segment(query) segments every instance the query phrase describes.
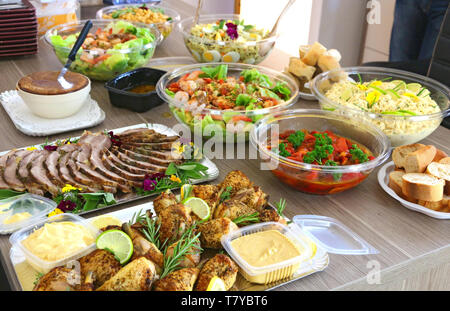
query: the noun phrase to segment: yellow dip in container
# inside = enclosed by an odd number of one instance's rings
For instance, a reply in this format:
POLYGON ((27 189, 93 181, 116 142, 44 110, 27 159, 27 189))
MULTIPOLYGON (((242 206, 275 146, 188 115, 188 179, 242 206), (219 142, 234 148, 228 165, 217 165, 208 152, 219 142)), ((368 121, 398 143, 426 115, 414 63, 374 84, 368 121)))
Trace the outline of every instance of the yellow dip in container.
POLYGON ((20 212, 22 213, 17 213, 7 218, 3 221, 3 224, 12 224, 17 222, 22 221, 31 217, 32 216, 30 213, 26 212, 20 212))
POLYGON ((23 246, 34 255, 39 258, 46 261, 55 261, 63 259, 87 247, 96 241, 95 239, 91 231, 90 231, 83 225, 67 221, 61 222, 44 223, 44 226, 30 234, 27 238, 22 241, 23 246))

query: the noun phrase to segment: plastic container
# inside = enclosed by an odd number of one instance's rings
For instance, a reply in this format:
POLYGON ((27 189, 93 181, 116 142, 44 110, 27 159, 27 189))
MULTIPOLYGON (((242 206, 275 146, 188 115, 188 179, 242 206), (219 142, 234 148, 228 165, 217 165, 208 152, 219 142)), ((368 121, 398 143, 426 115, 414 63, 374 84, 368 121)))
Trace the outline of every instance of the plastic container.
POLYGON ((298 270, 303 262, 311 257, 312 251, 310 246, 288 227, 278 222, 266 222, 244 227, 227 235, 222 238, 222 244, 226 251, 239 266, 241 274, 249 281, 253 283, 266 284, 290 277, 294 272, 298 270), (300 252, 300 255, 282 262, 263 267, 256 267, 249 264, 234 250, 231 244, 232 241, 242 236, 258 232, 267 231, 270 230, 275 230, 281 233, 290 239, 297 247, 300 252))
MULTIPOLYGON (((108 49, 106 53, 113 55, 106 59, 93 64, 85 60, 87 59, 99 57, 100 52, 94 49, 80 49, 76 56, 75 60, 71 65, 70 70, 83 74, 95 80, 107 81, 122 73, 144 66, 153 56, 157 44, 162 40, 162 36, 157 28, 151 25, 133 22, 128 22, 139 28, 147 28, 155 36, 155 40, 146 44, 132 48, 122 49, 108 49), (113 59, 112 57, 119 58, 114 61, 108 61, 108 59, 113 59)), ((52 28, 45 33, 45 40, 53 49, 60 62, 64 65, 71 50, 71 46, 54 46, 50 38, 55 35, 66 36, 79 33, 86 21, 82 19, 81 21, 59 25, 52 28)), ((92 20, 93 26, 89 33, 95 33, 99 28, 103 29, 111 23, 116 23, 116 20, 92 20)))
MULTIPOLYGON (((162 14, 168 15, 171 19, 169 21, 158 23, 146 23, 144 24, 152 25, 158 28, 161 33, 163 37, 163 40, 169 36, 177 22, 180 20, 180 15, 174 10, 163 6, 157 5, 145 5, 150 9, 155 9, 162 10, 162 14)), ((109 6, 103 8, 96 12, 96 18, 101 19, 108 20, 108 18, 104 18, 104 15, 107 14, 109 15, 118 10, 129 8, 138 7, 143 7, 144 3, 138 4, 125 4, 109 6)), ((116 18, 118 19, 122 19, 130 21, 128 19, 121 17, 116 18)))
POLYGON ((433 79, 409 72, 387 68, 375 67, 349 67, 330 71, 322 73, 315 77, 311 83, 312 91, 318 100, 322 109, 335 111, 340 114, 345 114, 352 118, 364 119, 378 126, 389 138, 393 147, 415 143, 425 138, 438 128, 444 117, 450 115, 450 89, 446 86, 433 79), (407 83, 418 83, 427 88, 430 92, 430 96, 438 105, 441 111, 436 113, 431 114, 410 116, 390 115, 385 114, 368 112, 342 105, 327 98, 325 94, 335 82, 336 83, 348 78, 352 81, 359 81, 359 75, 364 83, 375 79, 380 80, 390 78, 393 80, 401 80, 407 83))
POLYGON ((181 67, 188 65, 196 64, 196 62, 192 57, 186 56, 180 56, 178 57, 160 57, 151 59, 147 65, 147 67, 161 70, 168 71, 181 67))
POLYGON ((165 75, 165 71, 149 68, 139 68, 132 71, 124 73, 109 81, 105 85, 108 91, 111 104, 117 107, 128 109, 139 113, 147 111, 163 103, 163 101, 156 93, 156 85, 161 76, 165 75), (129 90, 140 85, 155 85, 155 90, 147 93, 134 93, 129 90))
POLYGON ((34 232, 42 227, 47 223, 58 222, 65 222, 67 221, 82 225, 90 231, 95 239, 99 235, 100 231, 83 218, 74 214, 66 213, 64 214, 56 215, 52 217, 40 220, 12 234, 9 240, 12 245, 19 248, 23 253, 28 263, 36 270, 41 273, 46 273, 55 267, 64 265, 70 261, 75 260, 86 255, 96 249, 96 245, 95 242, 65 258, 54 261, 49 261, 43 260, 32 253, 25 247, 23 246, 22 241, 34 232))
POLYGON ((255 122, 270 114, 286 109, 296 102, 298 93, 298 87, 295 81, 285 74, 264 67, 245 64, 233 63, 228 64, 228 76, 238 77, 243 70, 256 68, 259 72, 268 76, 273 83, 280 82, 284 82, 291 91, 291 97, 286 101, 278 105, 263 109, 249 110, 233 110, 229 109, 225 110, 195 107, 177 102, 174 98, 168 95, 165 90, 170 84, 177 81, 185 75, 191 72, 201 70, 202 67, 215 67, 222 63, 210 63, 206 64, 198 64, 186 66, 170 71, 160 78, 157 87, 158 95, 169 104, 169 108, 179 122, 186 124, 195 135, 200 134, 205 137, 213 137, 219 140, 232 136, 234 142, 239 139, 239 135, 247 141, 250 132, 253 128, 255 122))
MULTIPOLYGON (((232 60, 227 62, 240 63, 257 64, 263 61, 270 53, 274 47, 278 36, 278 34, 259 40, 242 42, 234 41, 217 41, 196 36, 191 35, 190 31, 193 26, 194 20, 194 16, 181 20, 178 25, 179 29, 183 36, 186 47, 195 59, 199 62, 225 62, 228 55, 232 60)), ((198 24, 212 24, 219 20, 241 20, 241 16, 234 14, 214 14, 210 15, 200 15, 198 24)))
POLYGON ((57 205, 54 201, 40 196, 29 194, 25 194, 1 200, 0 201, 0 234, 8 234, 46 217, 48 213, 55 209, 57 205), (28 212, 31 216, 25 219, 8 224, 3 223, 12 216, 19 213, 24 213, 28 212))
POLYGON ((258 122, 251 134, 251 143, 259 152, 263 165, 262 169, 270 170, 282 182, 298 190, 309 193, 323 195, 341 192, 355 187, 369 176, 373 169, 385 162, 390 157, 390 141, 384 133, 371 123, 334 112, 312 109, 299 109, 281 112, 265 118, 258 122), (354 141, 364 146, 370 150, 375 159, 364 163, 344 166, 333 166, 317 165, 300 162, 284 157, 268 149, 271 137, 278 138, 280 133, 290 130, 297 130, 321 131, 330 130, 336 134, 354 141))

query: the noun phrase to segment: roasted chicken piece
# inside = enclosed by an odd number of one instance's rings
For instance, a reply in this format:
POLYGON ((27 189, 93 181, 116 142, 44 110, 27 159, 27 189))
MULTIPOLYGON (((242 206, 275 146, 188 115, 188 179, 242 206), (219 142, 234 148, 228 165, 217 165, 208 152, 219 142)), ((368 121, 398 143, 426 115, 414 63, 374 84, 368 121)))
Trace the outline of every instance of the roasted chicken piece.
POLYGON ((96 287, 95 286, 95 276, 93 271, 89 271, 84 279, 84 281, 80 288, 80 291, 94 291, 96 287))
POLYGON ((147 291, 151 290, 151 287, 156 275, 156 271, 155 266, 153 262, 144 257, 140 257, 132 261, 125 266, 120 270, 111 278, 107 281, 100 287, 96 290, 101 291, 147 291))
POLYGON ((219 188, 219 186, 215 185, 193 185, 191 195, 195 197, 203 199, 209 206, 211 208, 211 212, 213 212, 215 207, 218 202, 219 188))
POLYGON ((261 222, 279 222, 283 224, 287 224, 286 220, 277 213, 277 211, 272 208, 269 208, 265 209, 260 213, 259 218, 261 222))
POLYGON ((222 236, 232 232, 238 229, 238 227, 231 219, 223 217, 225 218, 219 218, 210 220, 204 223, 201 223, 198 227, 198 231, 201 232, 200 237, 201 247, 206 248, 221 249, 222 247, 221 240, 222 236))
POLYGON ((73 291, 78 290, 81 282, 80 279, 80 275, 78 275, 75 269, 63 266, 52 268, 48 273, 47 273, 41 277, 35 286, 33 291, 73 291))
POLYGON ((211 280, 214 276, 221 278, 224 282, 227 290, 229 290, 235 283, 238 271, 238 267, 231 258, 226 255, 222 254, 217 254, 207 261, 201 269, 195 289, 197 291, 206 291, 207 288, 211 280))
POLYGON ((219 205, 216 209, 214 214, 214 218, 221 218, 225 217, 230 219, 233 220, 241 216, 257 213, 257 211, 251 207, 242 202, 234 200, 235 199, 231 199, 225 201, 219 205))
POLYGON ((149 241, 136 229, 135 229, 127 223, 124 223, 122 227, 124 232, 128 234, 132 240, 133 244, 133 254, 131 260, 133 261, 139 257, 143 256, 152 261, 155 265, 155 270, 159 273, 163 267, 164 257, 163 253, 158 249, 156 245, 149 241))
POLYGON ((238 170, 233 171, 229 172, 225 178, 219 186, 220 190, 220 194, 222 194, 225 190, 226 192, 227 187, 232 187, 229 191, 231 197, 240 190, 243 189, 251 188, 253 184, 252 183, 246 175, 242 172, 238 170))
POLYGON ((121 268, 119 261, 115 258, 113 254, 105 250, 98 249, 79 259, 79 261, 81 268, 81 279, 85 281, 90 272, 92 272, 94 281, 93 282, 94 288, 98 288, 118 272, 121 268))
POLYGON ((252 187, 238 190, 232 197, 231 199, 235 201, 239 201, 254 209, 259 212, 262 212, 267 205, 269 196, 262 191, 260 187, 256 186, 252 187))
POLYGON ((153 205, 156 215, 159 215, 161 211, 167 208, 172 205, 177 204, 177 201, 175 196, 170 190, 162 193, 153 201, 153 205))
POLYGON ((192 291, 195 283, 198 277, 200 270, 197 268, 184 268, 170 273, 166 276, 160 280, 156 281, 153 289, 156 291, 192 291))
POLYGON ((179 240, 180 238, 187 228, 192 227, 193 221, 190 215, 191 211, 190 209, 182 204, 176 204, 168 207, 161 211, 158 215, 158 222, 161 226, 160 227, 160 240, 162 244, 168 241, 168 243, 179 240))
MULTIPOLYGON (((200 242, 195 246, 191 247, 188 254, 185 257, 179 264, 180 267, 185 268, 191 268, 195 267, 200 263, 201 255, 200 242)), ((175 246, 180 242, 178 241, 169 246, 165 254, 166 257, 172 256, 175 246)))

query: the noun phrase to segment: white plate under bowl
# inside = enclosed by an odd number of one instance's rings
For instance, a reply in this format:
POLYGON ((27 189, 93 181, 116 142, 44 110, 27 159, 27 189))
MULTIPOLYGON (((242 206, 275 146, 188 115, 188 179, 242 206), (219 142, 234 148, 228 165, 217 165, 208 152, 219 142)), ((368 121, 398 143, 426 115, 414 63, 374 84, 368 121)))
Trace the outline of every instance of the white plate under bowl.
POLYGON ((310 93, 306 93, 302 92, 299 91, 299 97, 305 100, 315 101, 316 99, 314 95, 310 93))
POLYGON ((450 213, 440 212, 432 210, 418 204, 407 201, 403 199, 399 196, 388 186, 389 180, 389 173, 395 170, 395 165, 393 161, 391 161, 382 166, 378 172, 378 181, 380 185, 383 189, 386 192, 392 197, 401 203, 405 207, 411 210, 422 213, 430 217, 438 219, 450 219, 450 213))
POLYGON ((66 118, 58 119, 48 119, 37 116, 29 109, 15 90, 7 91, 0 94, 0 102, 11 119, 17 129, 27 135, 32 136, 45 136, 92 127, 97 125, 103 122, 105 118, 105 113, 98 105, 96 101, 89 96, 79 111, 73 115, 66 118))

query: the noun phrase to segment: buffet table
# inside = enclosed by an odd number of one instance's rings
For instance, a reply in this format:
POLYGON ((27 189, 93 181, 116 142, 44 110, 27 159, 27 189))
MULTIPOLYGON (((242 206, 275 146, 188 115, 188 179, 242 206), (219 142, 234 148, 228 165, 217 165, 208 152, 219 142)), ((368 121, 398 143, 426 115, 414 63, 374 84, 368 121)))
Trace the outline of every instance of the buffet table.
MULTIPOLYGON (((268 171, 261 171, 259 160, 219 160, 213 159, 220 171, 219 181, 231 170, 241 170, 270 196, 270 202, 276 202, 281 198, 288 200, 285 214, 289 217, 299 214, 312 214, 328 216, 339 220, 379 250, 380 254, 365 256, 346 256, 330 254, 330 264, 325 270, 279 288, 283 290, 450 290, 450 220, 438 220, 406 209, 382 190, 377 181, 377 169, 372 173, 367 180, 357 187, 342 193, 326 196, 317 196, 301 193, 287 187, 268 171), (381 273, 378 279, 377 268, 381 273)), ((106 118, 103 123, 88 130, 97 131, 122 127, 140 123, 162 123, 169 126, 176 124, 176 120, 169 111, 167 105, 163 105, 141 114, 111 106, 106 90, 101 82, 93 82, 91 95, 106 113, 106 118)), ((1 75, 0 84, 0 92, 14 88, 19 78, 31 72, 60 69, 60 65, 50 47, 40 40, 38 55, 30 57, 0 60, 1 75)), ((0 151, 41 143, 46 138, 26 136, 17 130, 3 109, 0 118, 0 130, 1 134, 0 151)), ((188 52, 185 48, 180 34, 174 32, 156 51, 154 57, 179 56, 187 56, 188 52)), ((21 289, 9 258, 9 236, 2 235, 0 239, 0 258, 12 289, 21 289)), ((450 130, 441 126, 422 143, 432 144, 450 154, 450 130)), ((281 70, 287 65, 289 56, 275 49, 270 56, 261 65, 281 70)), ((292 108, 318 108, 318 102, 299 100, 292 108)), ((193 14, 193 8, 177 4, 174 8, 181 13, 182 18, 193 14)), ((50 141, 80 135, 81 130, 48 137, 50 141)), ((147 202, 150 198, 108 209, 108 212, 147 202)), ((98 7, 83 8, 83 17, 93 17, 98 7)), ((89 218, 106 212, 105 211, 89 214, 89 218)), ((169 4, 177 1, 164 1, 169 4)))

